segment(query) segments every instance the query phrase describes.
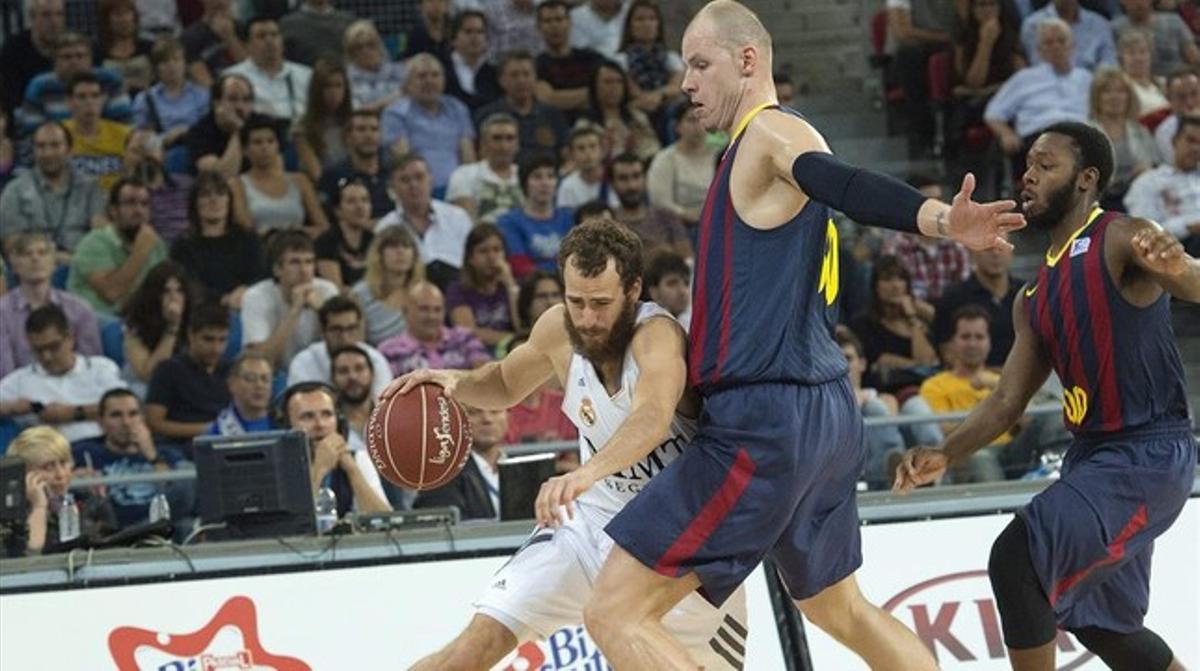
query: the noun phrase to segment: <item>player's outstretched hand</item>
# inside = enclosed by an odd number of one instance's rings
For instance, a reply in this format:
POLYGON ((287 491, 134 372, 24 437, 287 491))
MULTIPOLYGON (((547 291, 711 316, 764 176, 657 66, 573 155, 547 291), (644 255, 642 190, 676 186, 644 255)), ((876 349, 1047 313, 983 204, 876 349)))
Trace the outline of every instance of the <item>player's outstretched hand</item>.
POLYGON ((948 464, 948 460, 943 450, 932 448, 916 447, 905 452, 897 469, 892 491, 903 494, 917 487, 937 481, 944 473, 948 464))
POLYGON ((1171 276, 1183 274, 1187 269, 1189 257, 1180 241, 1173 235, 1159 227, 1148 227, 1138 231, 1131 239, 1132 248, 1144 266, 1154 272, 1171 276))
POLYGON ((1007 240, 1007 234, 1024 227, 1026 222, 1022 214, 1014 211, 1017 202, 1010 200, 995 201, 988 203, 975 203, 971 198, 975 185, 975 176, 968 172, 964 177, 960 191, 955 195, 949 211, 946 229, 950 237, 973 250, 1000 249, 1013 249, 1013 245, 1007 240))
POLYGON ((418 385, 425 383, 432 383, 441 386, 445 395, 452 398, 460 375, 463 371, 452 370, 420 369, 401 376, 393 380, 380 395, 381 402, 397 394, 406 394, 418 385))
POLYGON ((542 485, 535 503, 535 513, 539 526, 558 527, 566 521, 561 518, 560 508, 565 507, 567 517, 573 519, 574 515, 574 500, 593 485, 594 481, 587 475, 586 470, 581 468, 566 474, 548 479, 542 485))

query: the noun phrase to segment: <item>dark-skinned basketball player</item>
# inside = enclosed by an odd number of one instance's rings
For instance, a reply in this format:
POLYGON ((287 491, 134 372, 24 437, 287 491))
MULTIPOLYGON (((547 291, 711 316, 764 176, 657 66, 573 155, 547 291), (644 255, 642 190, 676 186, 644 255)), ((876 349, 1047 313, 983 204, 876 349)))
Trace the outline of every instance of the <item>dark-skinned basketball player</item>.
POLYGON ((1059 478, 1021 510, 992 546, 989 570, 1012 667, 1017 671, 1054 670, 1056 626, 1070 631, 1112 669, 1134 671, 1182 670, 1165 641, 1142 625, 1149 601, 1149 575, 1153 543, 1177 518, 1192 488, 1196 458, 1181 361, 1171 328, 1169 298, 1200 302, 1200 261, 1185 254, 1181 243, 1153 222, 1099 209, 1096 204, 1113 172, 1113 147, 1101 130, 1078 122, 1052 125, 1031 145, 1023 178, 1022 205, 1028 225, 1049 233, 1050 245, 1036 280, 1025 286, 1013 309, 1015 340, 996 389, 937 449, 925 448, 908 451, 897 470, 895 489, 905 491, 932 481, 1011 426, 1053 369, 1064 386, 1063 422, 1074 435, 1059 478))

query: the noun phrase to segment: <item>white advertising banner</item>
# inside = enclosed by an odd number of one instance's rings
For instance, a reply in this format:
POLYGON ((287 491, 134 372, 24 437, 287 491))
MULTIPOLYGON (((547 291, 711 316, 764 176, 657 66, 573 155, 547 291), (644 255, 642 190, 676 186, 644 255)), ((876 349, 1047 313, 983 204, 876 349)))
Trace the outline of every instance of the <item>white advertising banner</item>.
MULTIPOLYGON (((887 610, 915 632, 933 649, 942 670, 1006 671, 1010 668, 986 567, 992 542, 1011 519, 1011 513, 954 519, 870 525, 863 528, 864 565, 857 577, 867 599, 887 610)), ((1186 668, 1198 668, 1200 659, 1200 499, 1191 499, 1172 528, 1156 542, 1151 576, 1151 602, 1145 625, 1160 634, 1186 668)), ((815 671, 856 671, 868 667, 858 658, 807 622, 805 630, 815 671)), ((1100 670, 1108 668, 1070 636, 1063 633, 1058 640, 1057 670, 1100 670)))

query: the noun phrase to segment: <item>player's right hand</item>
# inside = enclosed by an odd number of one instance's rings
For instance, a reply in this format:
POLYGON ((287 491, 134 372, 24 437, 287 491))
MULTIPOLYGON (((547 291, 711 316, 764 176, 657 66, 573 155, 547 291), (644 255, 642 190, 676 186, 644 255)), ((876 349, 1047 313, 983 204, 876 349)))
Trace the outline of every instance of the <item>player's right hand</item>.
POLYGON ((917 487, 937 481, 944 473, 948 464, 948 458, 941 449, 918 447, 909 450, 904 454, 898 466, 892 490, 897 493, 903 494, 917 487))
POLYGON ((401 376, 388 385, 380 396, 380 400, 386 400, 397 394, 406 394, 418 385, 425 383, 432 383, 441 386, 445 396, 452 398, 460 375, 463 371, 452 370, 420 369, 401 376))

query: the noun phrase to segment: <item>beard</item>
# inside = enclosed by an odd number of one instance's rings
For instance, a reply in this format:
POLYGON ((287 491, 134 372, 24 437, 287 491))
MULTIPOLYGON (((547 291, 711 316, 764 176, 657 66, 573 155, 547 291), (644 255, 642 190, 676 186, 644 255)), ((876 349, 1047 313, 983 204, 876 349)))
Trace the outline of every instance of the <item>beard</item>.
POLYGON ((564 323, 573 349, 594 364, 610 361, 614 359, 623 358, 633 336, 635 327, 636 301, 626 296, 624 306, 613 327, 606 337, 600 342, 584 340, 584 335, 593 336, 601 334, 590 332, 583 332, 577 329, 572 320, 568 311, 563 312, 564 323))
POLYGON ((1064 186, 1052 192, 1048 196, 1045 208, 1041 213, 1033 215, 1026 214, 1026 221, 1032 229, 1040 231, 1048 231, 1057 226, 1074 207, 1074 189, 1075 177, 1072 177, 1064 186))
POLYGON ((643 204, 644 200, 644 194, 640 191, 633 191, 623 192, 617 191, 618 201, 623 208, 631 210, 637 208, 643 204))
POLYGON ((340 395, 342 403, 348 406, 356 406, 363 403, 370 397, 371 389, 369 385, 354 385, 341 390, 340 395))

